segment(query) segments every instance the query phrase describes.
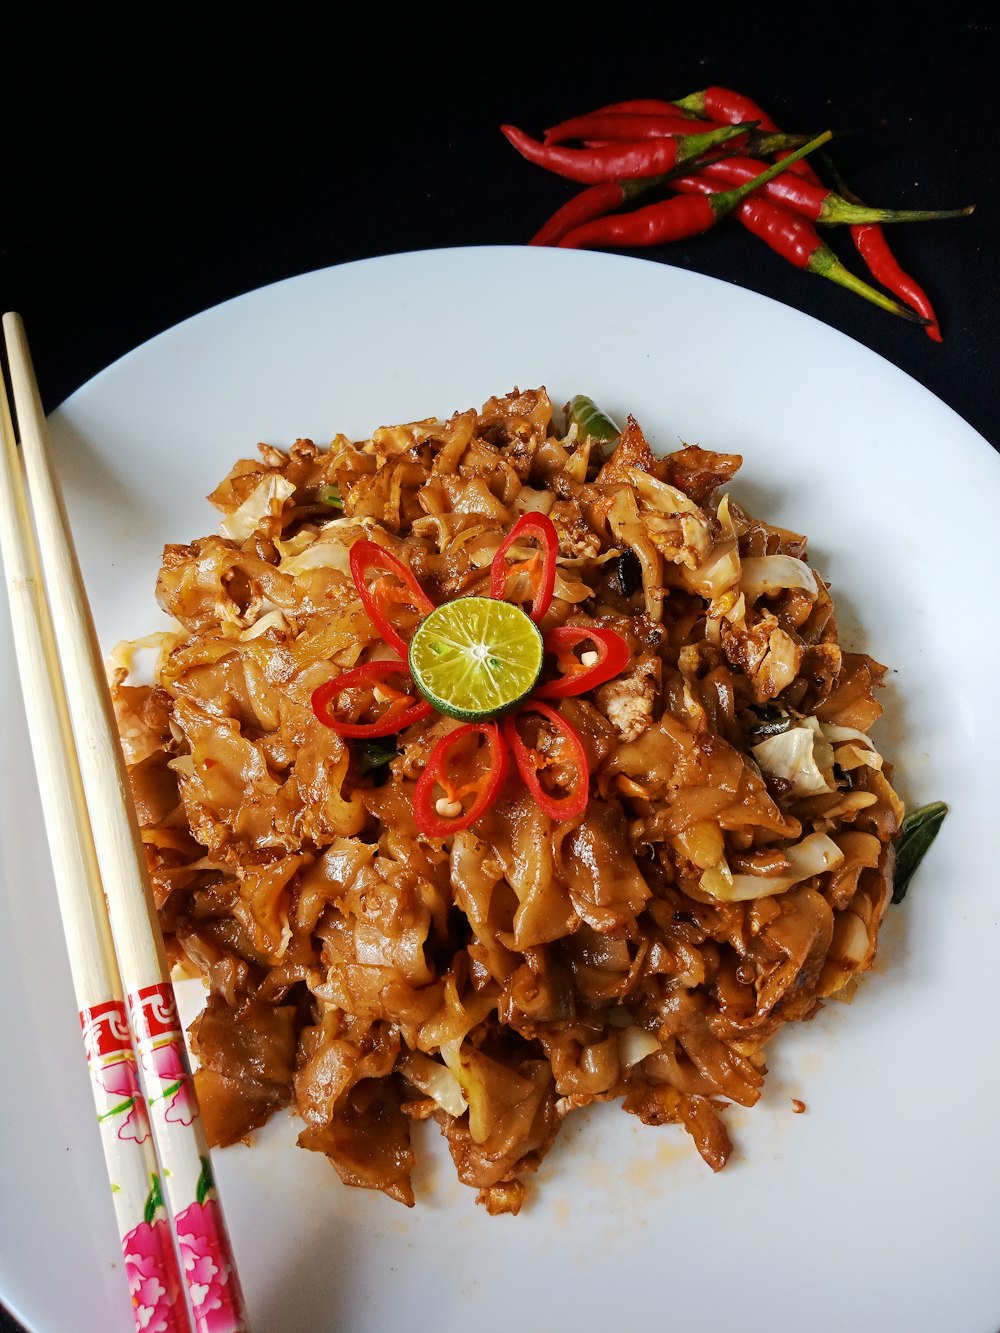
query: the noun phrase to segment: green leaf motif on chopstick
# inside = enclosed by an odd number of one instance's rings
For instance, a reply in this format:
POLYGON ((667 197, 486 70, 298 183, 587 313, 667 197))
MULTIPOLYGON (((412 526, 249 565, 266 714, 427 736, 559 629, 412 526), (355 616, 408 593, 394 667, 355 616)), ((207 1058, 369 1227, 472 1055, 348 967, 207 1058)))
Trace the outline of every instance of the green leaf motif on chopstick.
POLYGON ((149 1099, 151 1104, 157 1101, 166 1100, 174 1096, 183 1086, 182 1081, 178 1080, 167 1087, 160 1093, 156 1096, 149 1099))
POLYGON ((199 1204, 204 1204, 208 1195, 215 1187, 214 1179, 209 1159, 205 1157, 200 1157, 201 1171, 196 1190, 196 1199, 199 1204))
POLYGON ((130 1097, 106 1111, 98 1115, 98 1123, 131 1109, 135 1103, 135 1097, 130 1097))
POLYGON ((892 903, 902 902, 912 878, 934 840, 948 811, 948 806, 943 802, 937 801, 916 808, 905 816, 895 843, 896 859, 892 903))
POLYGON ((155 1173, 151 1175, 151 1188, 144 1207, 144 1219, 147 1224, 152 1224, 156 1216, 157 1211, 165 1207, 159 1177, 155 1173))

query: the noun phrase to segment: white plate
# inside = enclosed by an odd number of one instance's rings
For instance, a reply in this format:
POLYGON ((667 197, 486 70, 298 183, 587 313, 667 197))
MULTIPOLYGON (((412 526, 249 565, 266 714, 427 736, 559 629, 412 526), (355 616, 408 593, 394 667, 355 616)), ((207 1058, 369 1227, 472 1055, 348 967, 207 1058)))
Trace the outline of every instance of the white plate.
MULTIPOLYGON (((568 1124, 520 1217, 489 1218, 455 1177, 435 1129, 420 1134, 417 1208, 344 1187, 322 1156, 295 1149, 296 1122, 283 1114, 250 1147, 216 1152, 216 1168, 257 1333, 537 1327, 556 1315, 564 1325, 761 1333, 891 1330, 990 1333, 1000 1325, 1000 1134, 996 1133, 1000 951, 997 873, 996 569, 1000 458, 967 424, 898 369, 832 329, 762 297, 705 277, 622 256, 516 248, 474 248, 378 258, 294 279, 214 308, 140 347, 75 394, 53 417, 59 466, 103 645, 159 625, 152 592, 162 545, 212 531, 218 516, 202 498, 260 439, 283 445, 479 405, 492 394, 545 384, 557 405, 585 391, 621 419, 631 411, 662 450, 686 441, 746 457, 732 493, 769 519, 809 533, 812 559, 831 581, 845 639, 893 666, 880 735, 907 801, 948 800, 952 810, 904 905, 889 908, 878 965, 851 1007, 837 1005, 773 1042, 763 1103, 727 1114, 738 1151, 714 1177, 679 1127, 647 1128, 611 1105, 568 1124)), ((8 618, 0 617, 2 796, 0 803, 0 1056, 4 1073, 0 1101, 0 1296, 38 1333, 129 1333, 131 1322, 87 1084, 13 662, 8 618)))

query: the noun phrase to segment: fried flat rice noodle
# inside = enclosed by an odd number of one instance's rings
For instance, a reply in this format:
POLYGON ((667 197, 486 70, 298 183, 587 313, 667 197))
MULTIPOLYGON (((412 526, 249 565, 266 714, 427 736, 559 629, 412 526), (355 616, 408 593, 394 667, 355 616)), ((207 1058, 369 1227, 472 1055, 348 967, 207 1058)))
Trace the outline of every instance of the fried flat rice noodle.
POLYGON ((808 562, 806 537, 751 517, 727 491, 743 460, 690 445, 658 458, 633 417, 608 458, 562 429, 544 388, 494 397, 479 410, 378 429, 369 440, 259 448, 259 460, 240 460, 210 497, 222 515, 218 533, 165 550, 156 593, 174 628, 160 637, 152 684, 130 679, 130 648, 114 657, 113 690, 161 923, 177 973, 202 977, 208 1002, 190 1030, 202 1110, 214 1145, 241 1140, 289 1105, 302 1120, 301 1146, 326 1155, 344 1181, 413 1205, 411 1121, 437 1121, 459 1176, 491 1213, 515 1213, 567 1114, 596 1101, 614 1101, 649 1125, 680 1124, 714 1171, 731 1153, 725 1106, 754 1106, 765 1082, 765 1045, 783 1024, 810 1018, 828 997, 847 998, 873 961, 893 875, 892 845, 904 811, 870 735, 885 667, 840 645, 828 587, 808 562), (414 825, 412 791, 432 744, 456 724, 435 715, 401 733, 392 762, 372 772, 361 749, 317 721, 309 701, 321 683, 386 651, 350 579, 350 547, 364 537, 406 562, 433 601, 489 592, 489 565, 507 530, 526 512, 548 513, 560 538, 555 595, 542 625, 609 626, 627 639, 632 659, 618 678, 559 706, 581 737, 591 769, 590 803, 577 819, 555 824, 512 775, 478 824, 444 839, 426 839, 414 825))

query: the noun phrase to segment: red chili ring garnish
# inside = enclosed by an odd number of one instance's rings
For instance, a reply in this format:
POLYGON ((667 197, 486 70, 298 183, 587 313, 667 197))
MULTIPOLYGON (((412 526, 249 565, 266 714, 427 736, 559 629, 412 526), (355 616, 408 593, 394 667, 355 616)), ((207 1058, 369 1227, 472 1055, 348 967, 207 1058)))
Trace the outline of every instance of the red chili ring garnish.
POLYGON ((589 795, 589 766, 582 741, 575 729, 550 706, 540 701, 533 700, 506 718, 501 723, 504 738, 509 746, 520 775, 539 807, 557 821, 569 820, 582 813, 587 806, 589 795), (546 759, 523 741, 517 726, 518 719, 533 712, 545 718, 556 732, 563 737, 570 749, 576 775, 572 789, 565 797, 554 797, 544 789, 538 776, 539 770, 546 766, 546 759))
POLYGON ((443 737, 432 750, 414 789, 413 807, 417 826, 427 837, 440 838, 469 827, 485 813, 505 779, 508 767, 508 751, 498 725, 494 722, 465 724, 443 737), (448 759, 455 747, 473 732, 485 736, 489 762, 488 767, 470 782, 459 785, 449 776, 447 769, 448 759), (475 794, 472 804, 460 814, 452 817, 439 814, 434 793, 437 786, 442 787, 446 801, 461 804, 463 795, 475 794))
POLYGON ((561 626, 550 631, 545 637, 545 650, 555 653, 560 670, 559 675, 535 689, 534 698, 562 698, 581 694, 618 675, 629 662, 631 654, 627 641, 614 630, 601 627, 561 626), (593 665, 587 666, 582 663, 573 650, 584 642, 593 643, 598 659, 593 665))
POLYGON ((407 656, 408 643, 390 623, 386 614, 386 607, 390 603, 412 607, 421 618, 434 610, 434 605, 418 583, 412 572, 388 550, 369 540, 365 539, 355 542, 350 551, 350 566, 353 580, 366 612, 386 643, 397 651, 403 659, 407 656), (385 570, 398 578, 403 587, 395 588, 384 578, 378 579, 370 589, 366 577, 372 570, 385 570))
POLYGON ((397 660, 387 659, 368 662, 343 673, 320 686, 313 692, 311 700, 314 713, 321 722, 341 736, 352 738, 377 738, 396 733, 430 715, 433 710, 429 703, 415 696, 406 663, 397 660), (365 685, 374 687, 381 685, 388 698, 388 708, 372 723, 347 722, 338 720, 331 711, 331 705, 343 691, 365 685), (403 677, 411 686, 410 692, 394 690, 387 685, 387 677, 403 677))
POLYGON ((532 582, 532 603, 529 615, 536 623, 542 619, 551 604, 554 588, 559 540, 557 531, 551 520, 545 514, 528 512, 519 518, 496 552, 491 565, 491 598, 506 601, 506 592, 511 575, 526 569, 532 582), (539 544, 541 550, 528 560, 507 565, 505 559, 507 552, 517 540, 533 537, 539 544))

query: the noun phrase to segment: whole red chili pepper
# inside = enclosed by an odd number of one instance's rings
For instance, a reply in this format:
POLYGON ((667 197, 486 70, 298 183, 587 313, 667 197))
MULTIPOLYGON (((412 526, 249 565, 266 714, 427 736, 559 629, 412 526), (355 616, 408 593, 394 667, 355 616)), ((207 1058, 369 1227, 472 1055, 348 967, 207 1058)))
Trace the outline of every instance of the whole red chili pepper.
POLYGON ((526 568, 532 579, 533 593, 529 615, 536 623, 543 618, 551 603, 554 588, 559 541, 557 530, 548 516, 538 512, 529 512, 521 515, 498 549, 491 564, 491 598, 504 600, 511 575, 526 568), (515 542, 532 539, 538 540, 540 551, 527 561, 508 566, 506 562, 507 553, 515 542))
POLYGON ((349 670, 318 687, 312 694, 311 702, 314 713, 322 723, 340 735, 350 738, 376 738, 394 734, 430 715, 433 710, 428 702, 418 699, 410 681, 408 665, 400 661, 388 659, 369 662, 349 670), (334 712, 335 703, 343 693, 361 688, 371 691, 374 697, 382 693, 389 706, 371 723, 351 722, 339 719, 334 712), (387 682, 396 676, 411 684, 410 691, 392 689, 387 682))
MULTIPOLYGON (((691 135, 700 124, 711 131, 713 123, 686 119, 682 116, 652 115, 613 112, 592 114, 576 117, 546 131, 544 143, 548 145, 580 141, 586 147, 608 145, 621 141, 638 141, 677 135, 691 135)), ((737 149, 755 156, 766 156, 787 149, 794 149, 807 141, 805 136, 751 130, 744 141, 738 136, 727 144, 727 150, 737 149)))
MULTIPOLYGON (((727 143, 725 147, 727 153, 735 150, 744 154, 763 159, 780 155, 807 142, 808 136, 779 133, 775 134, 752 131, 746 137, 738 136, 727 143)), ((608 147, 619 141, 612 139, 586 139, 579 142, 585 148, 608 147)), ((713 161, 716 159, 704 157, 701 161, 713 161)))
MULTIPOLYGON (((737 91, 723 87, 714 85, 675 101, 677 107, 720 124, 732 124, 747 120, 756 120, 761 131, 779 132, 779 127, 755 101, 737 91)), ((822 181, 810 163, 804 162, 792 168, 793 172, 818 186, 822 186, 822 181)))
POLYGON ((705 134, 679 135, 638 142, 629 141, 588 149, 544 144, 511 125, 502 125, 501 130, 518 152, 528 160, 560 176, 586 184, 659 175, 696 158, 708 150, 749 130, 751 126, 726 126, 705 134))
POLYGON ((446 837, 475 823, 485 812, 496 796, 506 776, 508 765, 508 750, 498 724, 491 722, 466 724, 445 735, 432 749, 415 787, 413 802, 415 820, 419 829, 428 837, 437 838, 446 837), (487 766, 464 783, 460 783, 448 772, 448 762, 455 748, 473 733, 483 737, 486 743, 487 766), (473 796, 472 804, 465 809, 462 797, 473 796), (446 812, 448 806, 460 808, 455 815, 446 812), (443 791, 443 797, 434 798, 437 787, 443 791), (438 808, 442 801, 445 812, 438 808))
POLYGON ((903 306, 869 285, 846 268, 822 239, 812 223, 770 200, 755 195, 744 200, 734 212, 746 229, 766 242, 774 251, 796 266, 828 278, 853 291, 892 313, 916 322, 925 322, 913 310, 903 306))
MULTIPOLYGON (((973 206, 949 210, 901 210, 868 208, 824 186, 817 186, 789 172, 765 184, 762 190, 764 196, 809 219, 824 224, 859 224, 871 222, 911 222, 937 220, 967 215, 974 211, 973 206)), ((697 173, 727 186, 734 187, 754 179, 760 170, 760 163, 751 157, 728 157, 697 165, 697 173)), ((684 192, 682 184, 675 178, 671 183, 673 188, 684 192)))
POLYGON ((796 151, 788 160, 772 164, 753 179, 732 190, 716 192, 712 190, 674 196, 624 214, 612 215, 583 224, 564 235, 559 245, 565 248, 593 246, 627 246, 638 247, 663 244, 697 235, 709 229, 721 218, 738 207, 749 195, 805 155, 828 141, 833 135, 828 131, 796 151))
MULTIPOLYGON (((645 99, 633 99, 605 105, 594 110, 593 114, 601 114, 607 112, 624 112, 638 114, 676 114, 677 104, 666 100, 651 98, 645 99)), ((697 120, 698 118, 691 114, 690 119, 697 120)))
POLYGON ((509 747, 520 775, 539 806, 557 822, 571 819, 584 812, 589 798, 589 767, 584 746, 578 733, 550 705, 534 700, 504 719, 501 725, 504 739, 509 747), (557 756, 547 756, 525 743, 518 728, 518 721, 532 713, 538 714, 547 721, 551 729, 562 742, 557 756), (562 767, 567 759, 571 762, 574 776, 569 791, 563 797, 553 796, 542 784, 538 772, 551 764, 562 767))
POLYGON ((572 229, 593 219, 619 210, 643 195, 661 187, 669 178, 667 174, 633 180, 603 182, 586 188, 553 213, 528 243, 538 246, 554 246, 572 229))
POLYGON ((615 631, 604 627, 562 626, 549 631, 545 640, 546 649, 554 652, 562 669, 558 675, 535 689, 533 698, 559 698, 579 695, 617 676, 628 663, 631 655, 627 641, 615 631), (592 644, 596 661, 586 665, 573 651, 584 644, 592 644))
MULTIPOLYGON (((940 344, 943 340, 938 319, 929 298, 923 289, 901 266, 892 252, 882 227, 876 223, 851 227, 850 233, 855 246, 867 265, 873 277, 927 320, 925 328, 929 337, 940 344)), ((833 164, 829 164, 841 194, 848 200, 856 204, 861 202, 845 184, 833 164)))
POLYGON ((556 144, 579 140, 634 140, 713 131, 714 124, 708 120, 702 121, 684 117, 676 107, 671 114, 658 114, 623 112, 596 112, 574 117, 559 123, 545 132, 543 142, 547 144, 556 144))
POLYGON ((929 337, 940 344, 943 340, 938 320, 929 298, 924 290, 910 275, 905 272, 892 252, 882 227, 878 223, 851 227, 851 236, 859 253, 865 261, 873 277, 890 291, 899 297, 926 320, 925 327, 929 337))
POLYGON ((411 571, 388 550, 369 540, 363 538, 351 547, 349 559, 352 577, 367 614, 384 640, 405 659, 408 651, 408 644, 398 629, 389 622, 388 613, 392 604, 408 607, 421 618, 435 609, 434 605, 417 582, 411 571), (399 580, 394 586, 388 578, 379 578, 370 586, 368 580, 369 574, 379 569, 399 580))

